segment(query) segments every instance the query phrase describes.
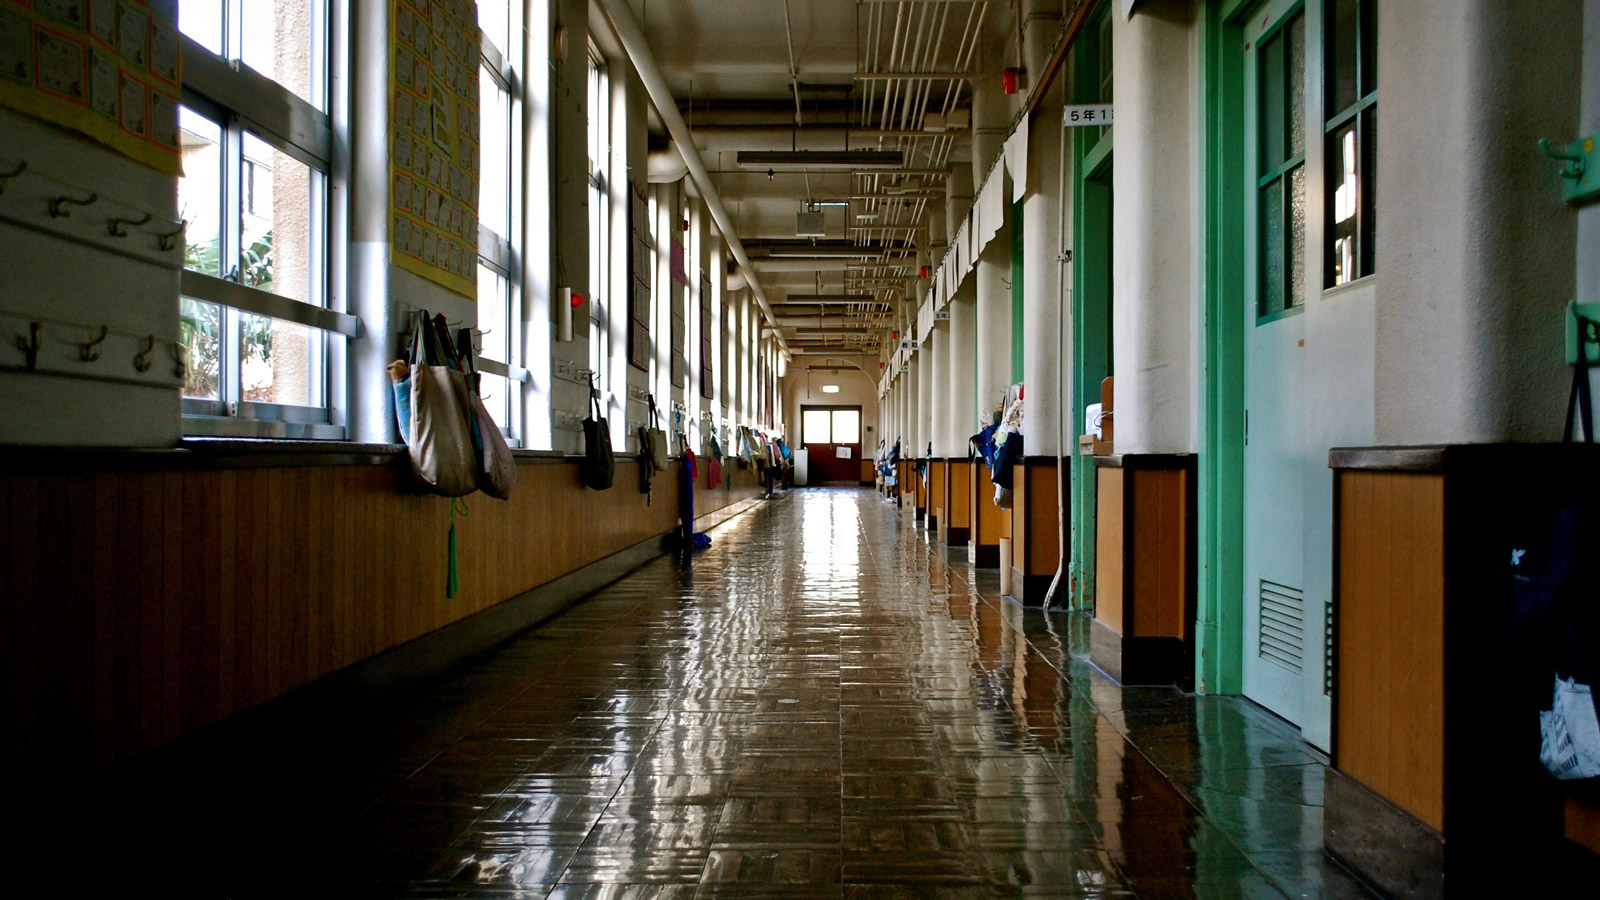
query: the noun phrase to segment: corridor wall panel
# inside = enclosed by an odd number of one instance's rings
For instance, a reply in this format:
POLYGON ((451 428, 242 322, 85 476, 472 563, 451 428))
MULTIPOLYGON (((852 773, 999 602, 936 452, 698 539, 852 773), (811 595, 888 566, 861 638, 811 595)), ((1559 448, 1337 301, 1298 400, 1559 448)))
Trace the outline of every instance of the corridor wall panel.
MULTIPOLYGON (((279 465, 270 467, 190 468, 121 462, 86 472, 62 472, 46 465, 0 477, 0 646, 4 653, 4 760, 15 771, 76 771, 120 760, 153 749, 670 531, 676 524, 676 469, 655 475, 653 504, 637 488, 637 462, 619 459, 615 489, 599 494, 582 487, 573 461, 525 458, 512 500, 466 497, 467 515, 456 517, 460 592, 445 598, 450 500, 398 492, 397 469, 389 465, 279 465)), ((729 486, 697 490, 696 512, 703 517, 753 496, 760 490, 755 473, 728 466, 729 486)))

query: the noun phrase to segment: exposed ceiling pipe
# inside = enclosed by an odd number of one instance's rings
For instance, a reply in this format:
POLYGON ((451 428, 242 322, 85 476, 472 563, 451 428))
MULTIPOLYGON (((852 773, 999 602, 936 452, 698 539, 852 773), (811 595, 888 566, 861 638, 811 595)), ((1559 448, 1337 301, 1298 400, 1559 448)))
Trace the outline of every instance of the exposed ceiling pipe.
MULTIPOLYGON (((691 133, 679 112, 674 97, 626 0, 599 0, 641 79, 652 102, 679 148, 694 147, 691 133)), ((753 270, 731 219, 723 206, 713 181, 698 153, 682 152, 682 157, 703 194, 703 199, 738 264, 747 271, 753 270)), ((758 281, 751 277, 750 288, 767 321, 774 324, 775 316, 758 281)), ((777 342, 786 357, 791 355, 782 334, 777 334, 777 342)))
POLYGON ((652 184, 675 183, 685 177, 688 172, 688 167, 673 141, 665 149, 649 151, 647 158, 647 181, 652 184))

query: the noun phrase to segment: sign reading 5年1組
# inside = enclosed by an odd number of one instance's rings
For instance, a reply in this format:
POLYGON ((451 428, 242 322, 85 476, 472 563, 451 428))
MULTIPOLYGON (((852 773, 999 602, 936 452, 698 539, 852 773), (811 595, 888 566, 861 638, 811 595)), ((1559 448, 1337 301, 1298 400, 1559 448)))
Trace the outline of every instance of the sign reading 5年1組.
POLYGON ((1109 104, 1092 104, 1088 105, 1069 105, 1064 108, 1064 117, 1063 122, 1065 127, 1100 126, 1113 124, 1113 106, 1109 104))

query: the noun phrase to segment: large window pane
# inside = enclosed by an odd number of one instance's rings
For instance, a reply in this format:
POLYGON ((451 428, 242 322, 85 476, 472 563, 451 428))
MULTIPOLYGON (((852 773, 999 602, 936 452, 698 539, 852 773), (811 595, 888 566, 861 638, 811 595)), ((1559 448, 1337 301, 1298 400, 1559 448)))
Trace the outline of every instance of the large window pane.
MULTIPOLYGON (((319 109, 324 108, 318 75, 313 64, 319 57, 317 44, 320 28, 316 20, 322 4, 316 0, 242 0, 240 60, 251 68, 282 85, 319 109)), ((191 0, 182 6, 198 5, 191 0)))
POLYGON ((506 280, 493 270, 480 264, 478 272, 478 329, 481 333, 480 356, 500 362, 509 362, 508 349, 509 324, 506 280))
POLYGON ((482 372, 480 376, 479 390, 486 409, 501 428, 509 428, 509 402, 512 382, 505 377, 482 372))
POLYGON ((320 369, 321 333, 290 322, 241 313, 239 331, 240 391, 242 400, 294 405, 320 405, 322 401, 318 376, 320 369))
POLYGON ((485 69, 480 68, 481 123, 480 150, 482 165, 478 210, 480 224, 504 239, 510 232, 510 98, 501 88, 499 82, 485 69))
POLYGON ((318 268, 315 253, 320 247, 321 218, 316 213, 317 177, 309 167, 245 131, 240 179, 240 224, 241 234, 240 283, 301 301, 322 305, 322 293, 315 283, 318 268))
MULTIPOLYGON (((213 53, 223 55, 223 0, 198 0, 189 0, 179 4, 179 30, 213 53)), ((95 3, 96 7, 105 6, 111 9, 115 4, 95 3)))
POLYGON ((225 274, 221 249, 222 232, 223 184, 222 127, 187 108, 180 108, 180 150, 184 174, 178 184, 179 215, 186 223, 185 267, 217 278, 225 274))
POLYGON ((860 444, 860 410, 837 410, 832 413, 832 435, 834 443, 843 444, 860 444))
POLYGON ((483 36, 505 55, 514 55, 509 27, 509 3, 498 0, 481 0, 478 5, 478 21, 483 36))
POLYGON ((802 412, 802 444, 826 444, 833 443, 831 427, 832 413, 827 410, 817 410, 807 409, 802 412))

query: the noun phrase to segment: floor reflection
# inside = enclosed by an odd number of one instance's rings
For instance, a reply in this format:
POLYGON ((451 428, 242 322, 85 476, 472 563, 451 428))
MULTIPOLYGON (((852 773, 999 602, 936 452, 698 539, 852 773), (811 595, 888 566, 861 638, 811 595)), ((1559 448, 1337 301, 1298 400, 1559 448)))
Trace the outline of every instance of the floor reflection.
POLYGON ((257 805, 197 789, 175 807, 174 820, 222 816, 242 824, 215 848, 205 876, 220 895, 625 898, 692 897, 874 898, 1366 897, 1360 885, 1320 854, 1323 761, 1280 722, 1243 701, 1119 687, 1087 664, 1084 620, 1001 601, 992 574, 975 572, 868 490, 799 490, 713 533, 714 545, 683 568, 669 559, 654 563, 397 708, 329 729, 258 783, 257 805))

